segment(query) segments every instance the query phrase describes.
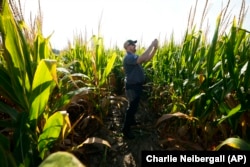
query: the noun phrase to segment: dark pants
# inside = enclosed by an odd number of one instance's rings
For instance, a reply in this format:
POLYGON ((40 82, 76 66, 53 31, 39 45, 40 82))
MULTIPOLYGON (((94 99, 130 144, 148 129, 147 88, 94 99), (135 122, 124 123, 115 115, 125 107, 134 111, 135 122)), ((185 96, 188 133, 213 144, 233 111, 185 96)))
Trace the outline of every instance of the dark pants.
POLYGON ((129 105, 127 109, 125 118, 123 130, 125 131, 129 131, 130 130, 130 126, 134 124, 135 122, 135 115, 137 111, 139 104, 142 91, 143 86, 140 84, 132 85, 126 84, 126 95, 129 102, 129 105))

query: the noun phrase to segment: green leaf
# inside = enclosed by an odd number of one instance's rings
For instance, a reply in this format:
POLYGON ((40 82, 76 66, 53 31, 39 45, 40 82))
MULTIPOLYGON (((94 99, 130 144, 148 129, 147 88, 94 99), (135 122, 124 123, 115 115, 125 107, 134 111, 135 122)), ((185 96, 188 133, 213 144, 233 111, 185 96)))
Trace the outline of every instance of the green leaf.
POLYGON ((190 103, 196 100, 201 98, 201 97, 205 95, 205 93, 202 93, 198 94, 192 97, 189 103, 190 103))
POLYGON ((39 166, 40 167, 61 167, 65 166, 70 167, 85 167, 74 155, 70 153, 61 151, 58 151, 48 156, 39 166))
POLYGON ((57 112, 50 116, 45 125, 42 133, 39 137, 38 142, 38 149, 40 153, 40 157, 43 159, 46 153, 53 145, 55 141, 57 141, 60 135, 64 120, 63 115, 59 112, 57 112))
POLYGON ((114 52, 112 56, 108 61, 108 63, 105 69, 104 70, 101 80, 100 85, 102 85, 104 83, 112 69, 117 56, 116 52, 115 54, 114 52))
POLYGON ((6 150, 10 150, 10 143, 7 137, 0 133, 0 147, 2 144, 2 148, 6 150))
POLYGON ((15 167, 17 166, 14 157, 13 159, 13 155, 10 152, 10 143, 8 138, 1 134, 0 135, 0 162, 1 166, 6 167, 15 167))
POLYGON ((0 158, 1 156, 0 161, 1 166, 6 167, 8 166, 8 158, 7 158, 5 150, 3 148, 1 142, 0 145, 0 158))
MULTIPOLYGON (((248 60, 246 64, 247 64, 246 70, 245 73, 244 77, 245 75, 244 84, 244 89, 247 90, 250 83, 250 64, 248 60)), ((245 65, 244 66, 245 68, 245 65)))
POLYGON ((63 94, 59 99, 58 98, 54 105, 55 110, 59 108, 61 108, 69 103, 72 97, 76 95, 81 93, 86 94, 88 94, 91 90, 92 92, 91 88, 87 87, 83 87, 78 89, 65 93, 67 94, 63 94))
POLYGON ((13 103, 14 102, 18 104, 19 103, 18 98, 15 97, 17 96, 15 96, 17 92, 14 90, 13 89, 12 84, 10 84, 11 82, 11 77, 10 79, 9 75, 5 69, 0 67, 0 92, 1 94, 4 98, 11 99, 13 103))
POLYGON ((233 148, 241 150, 250 151, 250 146, 247 142, 242 139, 238 138, 232 138, 234 137, 230 138, 229 138, 224 141, 215 148, 215 150, 219 150, 222 146, 227 145, 233 148))
POLYGON ((219 31, 221 19, 221 13, 217 18, 216 24, 216 28, 214 34, 211 45, 206 55, 207 59, 207 74, 206 78, 212 77, 211 76, 212 70, 214 66, 214 62, 216 54, 215 55, 216 49, 216 47, 219 34, 219 31))
POLYGON ((37 120, 44 111, 49 99, 51 92, 55 85, 55 82, 57 82, 56 75, 56 61, 52 60, 41 60, 38 65, 33 81, 32 90, 30 100, 31 107, 30 112, 30 121, 32 121, 32 125, 34 129, 36 125, 36 122, 34 125, 34 121, 38 121, 37 120))
POLYGON ((0 101, 0 111, 7 114, 14 120, 16 120, 18 115, 18 112, 14 109, 6 104, 0 101))
POLYGON ((10 79, 9 83, 13 89, 14 92, 13 97, 14 95, 13 101, 18 102, 19 105, 26 109, 28 108, 27 99, 25 95, 29 92, 26 92, 27 88, 30 88, 32 75, 31 64, 31 58, 28 49, 29 48, 23 35, 23 31, 16 21, 12 14, 8 1, 3 1, 1 5, 2 9, 2 12, 0 16, 0 30, 3 43, 4 47, 4 55, 3 57, 5 61, 6 65, 6 74, 8 74, 10 79))
POLYGON ((38 63, 43 59, 48 59, 51 54, 50 46, 49 44, 49 40, 51 36, 51 34, 48 38, 44 38, 40 32, 38 32, 36 38, 35 42, 34 43, 34 61, 38 63))
POLYGON ((241 108, 241 104, 237 105, 236 107, 229 111, 229 113, 227 114, 228 115, 222 118, 221 119, 218 123, 220 124, 222 122, 227 119, 240 112, 242 112, 241 108))

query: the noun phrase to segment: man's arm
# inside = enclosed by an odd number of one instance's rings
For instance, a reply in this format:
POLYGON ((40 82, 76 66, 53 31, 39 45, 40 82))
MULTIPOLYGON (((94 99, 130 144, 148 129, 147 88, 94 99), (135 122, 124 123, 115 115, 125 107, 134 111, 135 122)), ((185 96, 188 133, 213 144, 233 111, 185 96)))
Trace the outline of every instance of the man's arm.
POLYGON ((146 62, 152 59, 152 58, 156 52, 158 45, 158 41, 159 40, 155 39, 148 48, 142 55, 138 57, 137 62, 139 64, 146 62))

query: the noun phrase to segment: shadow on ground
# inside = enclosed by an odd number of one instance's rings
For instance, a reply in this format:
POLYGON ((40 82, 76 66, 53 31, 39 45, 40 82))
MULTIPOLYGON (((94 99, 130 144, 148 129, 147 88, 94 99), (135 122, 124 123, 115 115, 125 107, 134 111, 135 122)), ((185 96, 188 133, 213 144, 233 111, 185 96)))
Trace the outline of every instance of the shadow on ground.
POLYGON ((146 150, 163 150, 159 143, 157 132, 154 126, 158 118, 156 113, 147 110, 147 107, 142 102, 136 115, 137 122, 140 122, 140 125, 132 128, 135 135, 135 139, 124 139, 121 131, 127 105, 119 106, 115 103, 114 105, 111 105, 110 113, 108 115, 104 120, 104 124, 93 136, 101 138, 108 141, 111 146, 111 148, 101 145, 96 144, 92 145, 85 146, 85 156, 83 157, 83 161, 87 162, 90 167, 102 166, 117 167, 130 167, 141 166, 141 151, 146 150))
MULTIPOLYGON (((101 121, 97 121, 94 119, 83 119, 88 121, 88 123, 82 123, 88 126, 80 125, 76 132, 74 134, 74 145, 78 145, 84 141, 87 137, 94 137, 102 139, 106 141, 110 144, 111 148, 103 144, 95 143, 85 145, 78 149, 74 153, 78 158, 81 161, 86 165, 90 167, 134 167, 141 166, 141 155, 142 151, 158 151, 162 150, 169 151, 177 150, 181 151, 190 150, 205 150, 202 146, 202 140, 200 143, 189 137, 190 132, 182 127, 171 126, 171 124, 164 124, 171 131, 165 130, 162 131, 159 127, 155 127, 157 121, 160 117, 159 111, 150 109, 145 99, 141 101, 136 117, 136 121, 140 122, 140 126, 133 127, 133 131, 135 135, 135 139, 130 140, 128 139, 124 139, 121 131, 127 106, 128 105, 124 97, 116 97, 110 101, 106 116, 101 121)), ((79 113, 76 112, 76 108, 72 108, 76 116, 79 117, 79 113)), ((83 110, 79 110, 80 114, 83 110)))

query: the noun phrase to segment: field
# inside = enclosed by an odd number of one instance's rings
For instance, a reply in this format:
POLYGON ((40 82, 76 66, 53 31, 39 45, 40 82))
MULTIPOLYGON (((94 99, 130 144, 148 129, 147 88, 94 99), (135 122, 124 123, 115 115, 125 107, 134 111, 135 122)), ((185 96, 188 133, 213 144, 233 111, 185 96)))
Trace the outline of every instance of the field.
MULTIPOLYGON (((136 166, 140 164, 140 150, 147 150, 190 150, 209 151, 228 150, 250 150, 250 31, 242 28, 246 8, 243 0, 239 17, 228 21, 227 10, 222 11, 218 16, 212 40, 208 41, 206 31, 195 28, 192 22, 194 16, 190 14, 188 27, 181 43, 177 44, 173 36, 160 46, 156 54, 151 61, 144 65, 147 80, 144 86, 143 96, 137 116, 142 125, 134 128, 136 135, 136 140, 124 140, 120 131, 127 105, 127 101, 124 95, 124 74, 122 64, 124 50, 118 48, 108 49, 104 47, 104 39, 99 36, 94 36, 86 42, 81 35, 75 37, 74 46, 66 48, 58 53, 55 53, 49 42, 50 37, 43 36, 39 22, 42 17, 38 17, 33 27, 28 28, 27 24, 16 15, 7 1, 3 0, 0 11, 0 30, 1 34, 0 49, 0 158, 0 164, 7 167, 24 166, 37 166, 42 163, 41 167, 48 163, 60 163, 65 164, 69 157, 73 156, 82 162, 73 161, 88 166, 136 166), (49 162, 45 158, 59 151, 63 153, 59 157, 53 156, 49 162)), ((139 46, 137 53, 142 53, 146 47, 139 46)))

